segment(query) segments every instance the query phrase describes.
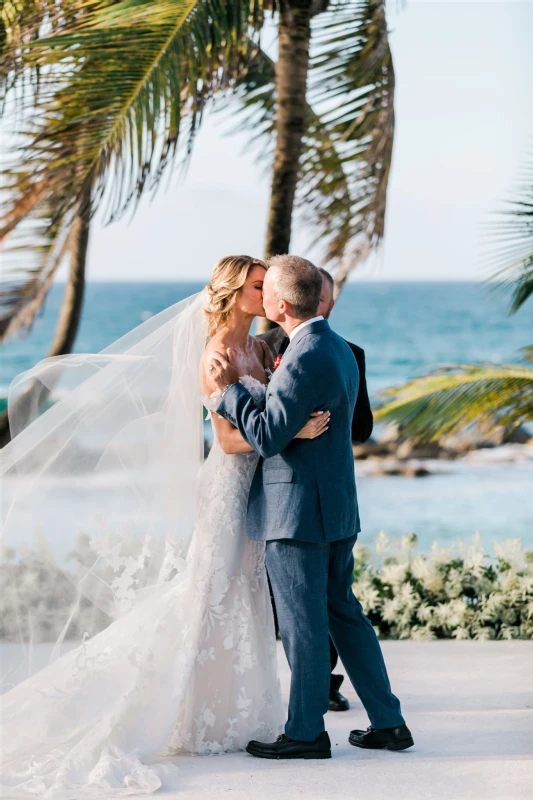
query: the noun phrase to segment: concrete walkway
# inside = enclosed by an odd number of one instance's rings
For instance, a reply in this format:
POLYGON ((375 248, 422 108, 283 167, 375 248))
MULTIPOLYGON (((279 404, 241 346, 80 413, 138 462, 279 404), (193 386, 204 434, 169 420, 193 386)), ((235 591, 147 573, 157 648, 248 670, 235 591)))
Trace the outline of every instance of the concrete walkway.
MULTIPOLYGON (((178 793, 157 793, 154 797, 199 800, 295 800, 301 798, 316 800, 430 800, 527 800, 533 800, 533 642, 465 642, 444 641, 427 643, 405 642, 383 642, 383 648, 394 691, 401 698, 404 715, 415 737, 415 747, 401 753, 360 750, 349 745, 347 739, 350 728, 366 728, 368 720, 350 685, 345 682, 344 686, 352 707, 349 712, 328 714, 327 725, 333 748, 333 759, 326 761, 272 761, 255 759, 243 753, 211 757, 181 757, 175 761, 181 766, 182 785, 178 793)), ((289 670, 280 648, 280 668, 285 699, 288 694, 289 670)))

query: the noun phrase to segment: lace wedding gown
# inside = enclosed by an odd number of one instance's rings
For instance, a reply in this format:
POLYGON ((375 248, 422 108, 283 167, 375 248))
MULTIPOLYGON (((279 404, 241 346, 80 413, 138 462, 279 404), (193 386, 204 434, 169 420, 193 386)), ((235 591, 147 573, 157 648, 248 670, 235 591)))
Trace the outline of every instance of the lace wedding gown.
MULTIPOLYGON (((184 568, 168 582, 154 587, 133 609, 94 636, 7 692, 2 699, 3 766, 1 783, 4 798, 33 797, 72 800, 89 797, 111 797, 154 792, 161 788, 179 787, 178 766, 162 759, 181 753, 215 754, 244 749, 249 739, 272 740, 280 733, 283 715, 277 672, 274 627, 264 564, 264 544, 247 539, 245 528, 248 492, 258 458, 257 454, 224 455, 216 439, 200 474, 199 505, 194 534, 184 568)), ((241 378, 259 403, 264 397, 265 388, 256 378, 241 378)))

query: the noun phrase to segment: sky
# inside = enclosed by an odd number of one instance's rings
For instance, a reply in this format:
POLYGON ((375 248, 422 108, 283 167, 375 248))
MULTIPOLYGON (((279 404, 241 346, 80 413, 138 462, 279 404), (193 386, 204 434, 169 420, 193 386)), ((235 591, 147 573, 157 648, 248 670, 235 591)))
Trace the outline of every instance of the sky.
MULTIPOLYGON (((388 199, 385 239, 379 256, 358 270, 353 279, 372 280, 469 280, 487 277, 480 256, 481 232, 511 193, 525 153, 533 150, 533 49, 533 0, 518 2, 446 2, 409 0, 401 12, 391 0, 389 24, 396 77, 396 131, 388 199)), ((135 214, 104 228, 97 217, 91 235, 88 268, 88 280, 204 280, 219 257, 232 253, 263 254, 270 184, 268 174, 258 162, 257 153, 246 148, 246 134, 228 135, 234 125, 220 114, 211 114, 199 134, 186 177, 160 189, 153 200, 144 199, 135 214)), ((310 249, 310 232, 298 219, 293 227, 291 251, 318 261, 320 251, 310 249)))

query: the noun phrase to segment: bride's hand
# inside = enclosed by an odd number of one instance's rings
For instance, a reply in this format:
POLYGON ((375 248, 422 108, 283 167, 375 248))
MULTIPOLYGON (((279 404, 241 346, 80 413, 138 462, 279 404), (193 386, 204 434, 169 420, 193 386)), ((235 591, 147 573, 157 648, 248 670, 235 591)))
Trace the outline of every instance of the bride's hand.
POLYGON ((314 439, 321 435, 328 429, 330 417, 330 411, 323 412, 317 411, 312 413, 310 418, 306 424, 294 438, 299 439, 314 439))

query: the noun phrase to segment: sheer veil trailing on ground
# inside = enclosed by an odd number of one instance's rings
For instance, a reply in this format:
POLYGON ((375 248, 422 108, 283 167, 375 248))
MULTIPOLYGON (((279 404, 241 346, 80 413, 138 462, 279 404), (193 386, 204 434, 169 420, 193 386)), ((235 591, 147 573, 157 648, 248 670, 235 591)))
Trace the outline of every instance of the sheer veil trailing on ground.
MULTIPOLYGON (((5 797, 77 800, 130 795, 178 788, 178 766, 167 759, 182 752, 208 754, 242 750, 251 738, 277 736, 283 716, 277 673, 274 627, 264 564, 264 545, 245 536, 248 491, 258 458, 255 452, 227 457, 215 441, 207 461, 203 461, 203 424, 200 365, 207 335, 203 292, 162 312, 98 355, 85 355, 46 360, 14 382, 10 400, 15 437, 4 451, 2 472, 6 489, 1 608, 3 761, 0 782, 5 797), (36 411, 51 389, 60 399, 39 417, 36 411)), ((264 399, 264 384, 250 387, 264 399)))
POLYGON ((206 296, 203 292, 182 301, 151 318, 100 353, 48 358, 13 381, 8 399, 13 440, 2 452, 1 474, 5 488, 3 499, 1 637, 4 643, 23 642, 23 663, 11 663, 2 676, 3 691, 42 665, 43 642, 56 641, 49 656, 52 660, 60 654, 62 645, 98 631, 132 607, 155 585, 165 582, 186 554, 193 528, 196 481, 203 458, 203 433, 199 366, 208 331, 202 310, 206 296), (61 398, 39 417, 38 408, 49 394, 61 398))
POLYGON ((72 797, 73 787, 110 788, 112 795, 154 791, 175 768, 155 762, 176 721, 175 675, 185 671, 179 652, 186 645, 165 629, 171 618, 172 603, 164 605, 169 586, 175 586, 193 533, 197 482, 203 458, 203 430, 199 367, 208 331, 202 310, 206 294, 202 292, 164 310, 97 355, 75 355, 45 360, 13 381, 9 399, 13 440, 2 452, 3 504, 3 542, 1 615, 3 752, 2 786, 8 797, 72 797), (60 399, 39 417, 37 408, 50 391, 60 399), (109 623, 123 617, 124 624, 116 631, 109 623))

